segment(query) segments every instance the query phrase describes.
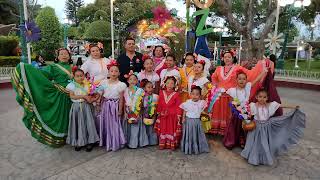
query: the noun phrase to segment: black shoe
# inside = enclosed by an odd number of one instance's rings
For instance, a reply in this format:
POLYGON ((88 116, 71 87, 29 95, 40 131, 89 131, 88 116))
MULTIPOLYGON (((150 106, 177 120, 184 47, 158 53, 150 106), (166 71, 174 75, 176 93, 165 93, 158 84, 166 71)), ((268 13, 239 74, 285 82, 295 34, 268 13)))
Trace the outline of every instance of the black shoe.
POLYGON ((93 148, 93 146, 94 145, 90 144, 86 146, 86 152, 91 152, 93 148))
POLYGON ((81 147, 77 147, 76 145, 75 150, 76 151, 80 151, 81 149, 81 147))

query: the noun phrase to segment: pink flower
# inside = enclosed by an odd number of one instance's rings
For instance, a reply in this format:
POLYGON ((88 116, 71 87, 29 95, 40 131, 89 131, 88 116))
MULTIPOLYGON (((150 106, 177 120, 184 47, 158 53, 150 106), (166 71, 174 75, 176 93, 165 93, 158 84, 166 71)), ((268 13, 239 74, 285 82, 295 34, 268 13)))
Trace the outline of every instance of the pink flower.
POLYGON ((160 25, 160 26, 164 24, 166 20, 170 20, 172 18, 170 13, 166 8, 162 6, 159 6, 153 9, 152 10, 154 17, 154 19, 152 19, 160 25))
POLYGON ((174 33, 180 33, 181 31, 181 29, 180 29, 175 26, 171 28, 167 31, 174 33))

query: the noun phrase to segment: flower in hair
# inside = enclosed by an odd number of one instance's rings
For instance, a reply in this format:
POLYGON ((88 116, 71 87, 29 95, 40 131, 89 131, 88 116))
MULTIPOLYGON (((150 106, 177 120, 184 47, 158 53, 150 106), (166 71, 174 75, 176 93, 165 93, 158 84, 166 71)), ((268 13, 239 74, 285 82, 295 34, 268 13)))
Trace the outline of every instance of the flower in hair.
POLYGON ((78 69, 78 67, 77 66, 73 66, 72 69, 72 71, 73 73, 77 71, 78 69))
POLYGON ((116 60, 112 60, 107 66, 108 71, 112 66, 117 66, 118 68, 119 65, 116 60))
POLYGON ((151 58, 148 54, 144 54, 142 58, 142 60, 143 62, 148 59, 152 59, 151 58))
POLYGON ((206 61, 205 63, 205 60, 200 60, 197 62, 203 65, 205 65, 206 61))
POLYGON ((127 79, 132 75, 135 73, 131 70, 130 69, 129 73, 124 75, 125 78, 127 79))

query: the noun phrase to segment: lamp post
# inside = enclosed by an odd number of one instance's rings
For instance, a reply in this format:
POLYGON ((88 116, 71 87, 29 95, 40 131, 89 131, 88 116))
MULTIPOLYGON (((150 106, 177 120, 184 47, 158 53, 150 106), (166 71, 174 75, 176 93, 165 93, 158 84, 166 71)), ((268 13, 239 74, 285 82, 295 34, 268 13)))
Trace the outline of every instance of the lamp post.
MULTIPOLYGON (((274 36, 276 37, 278 34, 278 23, 279 19, 280 7, 284 7, 288 5, 293 5, 298 8, 304 6, 308 6, 311 4, 311 0, 278 0, 277 3, 276 19, 275 30, 274 36)), ((284 64, 284 60, 283 55, 284 57, 284 52, 282 52, 278 62, 277 65, 278 68, 281 69, 282 69, 284 64)), ((287 31, 285 38, 284 46, 283 47, 282 51, 285 51, 286 44, 288 39, 288 33, 287 31)), ((273 54, 276 54, 276 48, 275 45, 272 49, 273 54)), ((290 24, 290 18, 288 21, 288 24, 290 24)))
MULTIPOLYGON (((27 12, 25 8, 26 8, 26 0, 19 0, 19 9, 20 19, 19 17, 20 25, 20 45, 22 54, 21 55, 21 62, 27 63, 29 60, 28 53, 29 51, 30 53, 30 47, 28 51, 28 47, 26 42, 25 29, 25 23, 28 17, 27 16, 27 12)), ((30 46, 30 44, 28 45, 30 46)))
POLYGON ((68 18, 65 18, 64 21, 64 26, 63 24, 64 30, 64 48, 68 48, 68 39, 67 35, 69 22, 68 18))
POLYGON ((223 32, 227 32, 228 30, 228 29, 226 26, 225 28, 219 27, 215 27, 214 29, 213 27, 213 31, 216 33, 219 33, 219 43, 220 47, 218 49, 218 59, 217 64, 220 65, 221 63, 221 59, 220 55, 222 44, 222 36, 223 32))
POLYGON ((314 39, 313 35, 314 37, 314 30, 316 26, 313 22, 310 26, 311 28, 311 36, 310 40, 313 41, 314 39))
POLYGON ((113 10, 114 12, 113 4, 114 0, 110 0, 110 4, 111 16, 111 22, 110 20, 111 24, 111 37, 112 53, 112 58, 113 60, 115 56, 113 55, 115 54, 114 50, 115 52, 114 45, 115 47, 114 42, 114 25, 113 10))
POLYGON ((299 53, 302 49, 303 51, 303 46, 304 42, 300 40, 297 40, 297 47, 296 52, 295 67, 293 68, 297 68, 295 69, 299 68, 298 63, 299 53))

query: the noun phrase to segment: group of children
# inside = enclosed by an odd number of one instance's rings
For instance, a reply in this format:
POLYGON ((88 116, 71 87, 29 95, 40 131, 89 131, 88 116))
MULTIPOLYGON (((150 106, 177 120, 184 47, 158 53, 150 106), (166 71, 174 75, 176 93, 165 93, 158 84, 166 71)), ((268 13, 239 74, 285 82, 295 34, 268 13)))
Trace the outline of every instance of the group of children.
POLYGON ((176 67, 177 62, 174 55, 169 55, 163 60, 166 68, 157 74, 153 58, 147 55, 143 55, 144 70, 138 73, 130 71, 125 77, 127 82, 119 81, 120 72, 117 61, 110 61, 107 67, 108 78, 101 80, 96 91, 90 93, 90 85, 86 79, 86 72, 80 69, 74 69, 74 80, 67 85, 73 103, 70 111, 67 143, 75 147, 77 151, 84 147, 90 152, 96 142, 105 147, 107 151, 115 151, 126 146, 130 148, 136 148, 159 144, 159 149, 175 149, 179 147, 186 154, 196 154, 210 152, 205 133, 224 135, 223 143, 229 150, 238 145, 244 148, 241 154, 250 163, 255 165, 264 164, 272 164, 274 157, 287 149, 290 144, 295 144, 302 134, 305 123, 304 114, 298 109, 283 116, 273 117, 275 113, 281 106, 278 102, 268 100, 268 91, 261 89, 254 91, 255 87, 263 81, 271 70, 269 63, 264 63, 260 70, 254 69, 250 71, 232 62, 233 54, 230 50, 223 53, 224 66, 217 67, 210 83, 204 72, 205 62, 196 58, 192 53, 187 53, 183 60, 184 64, 181 68, 176 67), (244 122, 254 122, 255 127, 248 132, 243 129, 244 122), (238 101, 240 108, 235 108, 237 112, 231 111, 232 101, 238 101), (247 112, 245 118, 240 118, 239 114, 245 114, 243 111, 247 112))

